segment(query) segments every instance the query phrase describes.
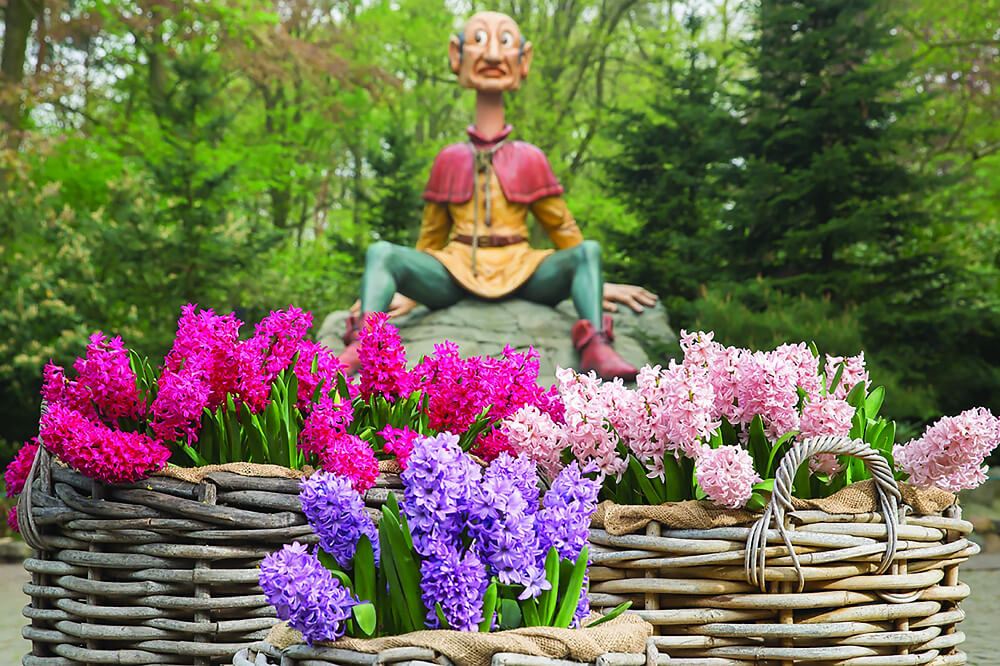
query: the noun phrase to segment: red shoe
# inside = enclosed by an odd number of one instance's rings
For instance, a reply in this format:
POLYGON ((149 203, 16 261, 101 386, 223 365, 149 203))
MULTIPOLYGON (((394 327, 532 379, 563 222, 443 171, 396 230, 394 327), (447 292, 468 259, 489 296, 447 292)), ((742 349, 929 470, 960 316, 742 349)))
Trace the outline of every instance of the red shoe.
POLYGON ((342 338, 345 345, 344 349, 337 358, 344 367, 344 372, 345 376, 349 377, 358 373, 361 365, 359 354, 360 343, 359 339, 364 317, 364 315, 357 317, 349 314, 346 321, 347 325, 347 330, 342 338))
POLYGON ((595 371, 602 379, 609 380, 617 377, 629 382, 634 381, 639 371, 621 357, 612 347, 610 343, 614 340, 611 315, 604 314, 603 322, 603 331, 598 331, 589 320, 582 319, 575 323, 571 332, 574 347, 581 353, 580 372, 595 371))

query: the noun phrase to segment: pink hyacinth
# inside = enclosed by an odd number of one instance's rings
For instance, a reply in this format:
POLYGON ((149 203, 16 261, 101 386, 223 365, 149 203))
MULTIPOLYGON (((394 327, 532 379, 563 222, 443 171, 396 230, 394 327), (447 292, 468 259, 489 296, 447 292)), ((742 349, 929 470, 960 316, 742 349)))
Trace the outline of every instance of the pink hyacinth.
POLYGON ((796 369, 796 385, 806 391, 807 395, 811 397, 819 397, 822 391, 822 379, 819 373, 819 358, 813 354, 805 342, 801 342, 797 344, 782 344, 771 353, 796 369))
POLYGON ((210 404, 211 386, 197 373, 182 370, 176 372, 165 368, 159 379, 157 395, 150 409, 152 416, 150 425, 157 437, 164 441, 168 441, 183 438, 189 444, 195 442, 201 425, 201 418, 205 408, 210 404))
POLYGON ((22 492, 39 446, 37 442, 37 438, 33 438, 20 449, 13 460, 5 470, 4 477, 7 497, 13 497, 22 492))
POLYGON ((741 425, 748 426, 755 414, 762 417, 766 434, 771 441, 776 440, 789 431, 798 429, 799 423, 797 382, 800 374, 800 368, 784 354, 759 351, 740 355, 739 370, 740 382, 737 388, 737 400, 741 409, 740 419, 741 425))
POLYGON ((353 411, 351 403, 326 401, 316 406, 305 418, 299 435, 298 446, 303 451, 321 458, 336 439, 345 433, 353 418, 353 411))
POLYGON ((120 336, 108 339, 101 332, 91 334, 85 358, 78 358, 74 363, 74 369, 78 372, 77 385, 85 389, 105 422, 115 424, 120 417, 137 418, 142 410, 135 375, 130 365, 129 356, 120 336))
POLYGON ((555 423, 549 414, 541 411, 534 405, 526 405, 502 422, 501 429, 515 454, 524 454, 541 468, 550 478, 554 478, 562 468, 561 455, 564 444, 564 436, 561 426, 555 423))
POLYGON ((146 477, 149 473, 164 468, 171 452, 159 442, 143 434, 120 431, 90 420, 78 412, 57 404, 50 407, 40 420, 40 435, 46 446, 54 455, 88 477, 109 483, 131 482, 146 477))
POLYGON ((607 421, 607 392, 601 380, 593 373, 581 374, 571 369, 560 369, 556 373, 559 388, 565 407, 565 422, 562 426, 563 436, 575 459, 583 465, 594 463, 603 474, 620 478, 627 468, 627 460, 618 453, 620 437, 607 421))
POLYGON ((663 391, 660 406, 661 410, 654 429, 667 443, 667 449, 692 457, 696 456, 701 443, 709 438, 712 431, 721 424, 712 418, 715 401, 714 390, 704 369, 672 362, 661 378, 660 384, 663 391))
POLYGON ((360 387, 362 396, 384 395, 388 399, 407 396, 412 391, 406 369, 406 357, 404 348, 397 328, 387 323, 389 318, 388 313, 370 313, 366 315, 364 327, 360 333, 360 347, 358 352, 361 363, 360 372, 360 387))
POLYGON ((256 325, 254 336, 240 344, 236 352, 236 359, 238 374, 237 392, 240 402, 246 403, 252 412, 257 413, 265 409, 269 401, 272 383, 278 375, 290 365, 294 356, 298 352, 312 321, 312 314, 291 306, 284 310, 273 311, 256 325))
MULTIPOLYGON (((848 436, 851 429, 851 422, 856 409, 843 400, 827 396, 803 404, 800 420, 800 439, 821 436, 848 436)), ((819 454, 809 460, 809 467, 815 473, 833 475, 843 468, 835 454, 819 454)))
POLYGON ((416 440, 420 436, 418 432, 411 430, 407 425, 401 428, 397 428, 387 424, 382 430, 377 432, 385 441, 383 449, 386 453, 390 453, 396 456, 400 466, 404 471, 407 467, 409 458, 416 440))
POLYGON ((12 506, 7 512, 6 518, 8 527, 15 532, 20 532, 17 519, 17 506, 12 506))
POLYGON ((754 470, 752 458, 746 450, 737 446, 724 446, 714 449, 704 446, 696 459, 695 473, 699 486, 716 505, 731 509, 742 508, 749 500, 753 492, 753 485, 762 480, 754 470))
POLYGON ((934 485, 953 492, 978 487, 986 480, 985 458, 1000 444, 1000 420, 987 409, 980 407, 968 410, 956 416, 944 417, 929 427, 920 438, 894 447, 893 453, 897 467, 910 475, 910 482, 916 485, 934 485))
POLYGON ((843 362, 844 368, 841 378, 834 390, 830 392, 834 397, 845 399, 850 391, 859 383, 864 383, 866 392, 870 384, 869 375, 863 353, 861 351, 858 355, 850 357, 826 356, 825 370, 828 386, 837 371, 839 365, 843 362))
POLYGON ((297 405, 300 410, 304 410, 308 408, 318 387, 323 395, 336 390, 337 377, 345 368, 334 353, 327 347, 309 340, 301 340, 299 347, 299 356, 295 368, 298 387, 297 394, 297 405))
POLYGON ((501 427, 496 427, 487 433, 479 436, 471 452, 487 462, 491 462, 504 453, 514 456, 516 456, 515 450, 508 436, 501 427))
POLYGON ((211 310, 197 310, 195 304, 188 303, 182 308, 173 345, 164 360, 164 371, 191 376, 206 384, 208 399, 205 406, 211 410, 224 403, 227 393, 235 393, 238 379, 237 351, 239 344, 239 330, 243 323, 232 313, 225 315, 217 315, 211 310))
POLYGON ((325 471, 349 478, 352 486, 357 492, 362 493, 374 485, 379 472, 378 462, 374 452, 368 444, 356 436, 344 433, 338 433, 330 440, 320 456, 321 467, 325 471))

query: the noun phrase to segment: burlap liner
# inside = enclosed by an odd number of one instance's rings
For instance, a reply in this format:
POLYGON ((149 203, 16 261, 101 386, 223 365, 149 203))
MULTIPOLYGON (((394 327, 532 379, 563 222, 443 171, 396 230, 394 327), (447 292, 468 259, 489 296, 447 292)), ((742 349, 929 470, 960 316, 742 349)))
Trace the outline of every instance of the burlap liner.
MULTIPOLYGON (((656 521, 677 529, 705 529, 750 524, 757 520, 760 514, 748 511, 719 508, 709 502, 692 500, 659 505, 618 505, 606 500, 600 504, 592 519, 592 527, 605 529, 611 535, 626 535, 642 530, 650 521, 656 521)), ((855 514, 879 511, 879 506, 874 480, 868 479, 850 485, 827 498, 808 500, 792 498, 793 505, 800 510, 808 509, 821 510, 831 514, 855 514)), ((935 487, 916 487, 905 484, 899 484, 904 503, 912 507, 914 513, 927 515, 938 514, 956 502, 956 497, 951 493, 935 487)))
MULTIPOLYGON (((495 653, 507 652, 583 662, 593 662, 601 655, 610 652, 644 653, 647 639, 652 635, 652 626, 637 616, 624 614, 595 627, 580 629, 566 629, 550 627, 533 627, 488 633, 441 630, 424 630, 397 636, 369 639, 344 638, 328 646, 372 654, 391 648, 408 647, 422 647, 432 649, 448 657, 458 666, 489 666, 495 653)), ((301 633, 288 627, 286 622, 273 626, 265 641, 280 649, 303 642, 301 633)), ((600 615, 592 614, 583 624, 599 619, 600 615)))
MULTIPOLYGON (((152 473, 152 476, 161 476, 173 478, 197 484, 201 482, 208 474, 216 472, 228 472, 249 477, 263 477, 296 479, 307 478, 313 474, 316 470, 309 466, 304 466, 300 471, 277 465, 240 462, 219 465, 211 465, 190 468, 171 466, 152 473)), ((379 460, 379 474, 399 474, 401 469, 396 459, 379 460)))

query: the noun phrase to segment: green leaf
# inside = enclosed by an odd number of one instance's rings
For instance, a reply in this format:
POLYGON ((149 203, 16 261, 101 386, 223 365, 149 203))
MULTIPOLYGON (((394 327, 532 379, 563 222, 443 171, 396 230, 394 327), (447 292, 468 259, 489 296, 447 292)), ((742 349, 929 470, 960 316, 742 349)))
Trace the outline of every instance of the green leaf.
POLYGON ((560 560, 558 552, 555 546, 551 546, 545 558, 545 578, 551 585, 551 589, 542 591, 538 598, 538 605, 541 624, 550 626, 554 617, 560 581, 560 560))
POLYGON ((319 547, 316 552, 320 562, 331 574, 336 579, 353 593, 355 589, 354 585, 347 573, 341 568, 331 554, 319 547))
POLYGON ((767 500, 763 494, 759 492, 753 492, 745 507, 749 511, 756 511, 764 509, 767 504, 767 500))
POLYGON ((613 619, 617 617, 630 608, 632 604, 630 600, 617 606, 604 616, 586 625, 586 628, 597 626, 613 619))
POLYGON ((231 394, 226 394, 226 401, 225 410, 222 414, 229 445, 229 457, 230 461, 245 461, 248 457, 243 450, 242 441, 242 435, 239 422, 236 417, 237 410, 231 394))
POLYGON ((665 500, 663 492, 656 488, 651 481, 646 475, 646 470, 634 455, 628 455, 628 462, 629 471, 634 477, 645 498, 645 503, 651 505, 657 505, 662 504, 665 500))
POLYGON ((685 476, 678 461, 671 452, 664 454, 664 471, 665 479, 666 501, 670 502, 681 501, 687 498, 687 489, 688 481, 691 477, 685 476))
POLYGON ((424 628, 424 619, 420 617, 420 622, 416 625, 410 610, 410 605, 405 598, 405 592, 396 565, 391 543, 387 535, 388 529, 382 525, 384 521, 379 523, 380 547, 381 551, 380 564, 380 573, 384 573, 388 585, 387 598, 392 600, 396 603, 388 603, 396 621, 396 627, 399 633, 405 633, 424 628), (403 603, 399 603, 400 594, 404 596, 403 603))
POLYGON ((528 627, 542 626, 536 600, 530 598, 520 601, 519 605, 521 612, 523 626, 528 627))
POLYGON ((440 625, 439 629, 449 629, 451 628, 449 623, 445 617, 440 602, 435 602, 435 613, 438 619, 440 625))
POLYGON ((491 583, 487 588, 483 597, 482 610, 483 620, 479 625, 479 632, 488 632, 491 630, 498 596, 497 582, 494 578, 491 583))
POLYGON ((521 627, 523 618, 521 610, 518 602, 512 599, 503 598, 500 603, 500 616, 499 627, 502 631, 521 627))
POLYGON ((251 462, 262 463, 267 463, 270 461, 269 454, 269 449, 266 436, 261 425, 258 415, 251 413, 247 404, 243 403, 240 409, 240 415, 243 428, 251 454, 251 462))
POLYGON ((351 401, 349 386, 343 373, 338 373, 337 375, 336 386, 337 394, 342 401, 349 402, 351 401))
POLYGON ((885 393, 885 387, 879 386, 871 391, 865 401, 865 412, 869 418, 876 418, 879 410, 883 404, 885 393))
POLYGON ((354 579, 358 598, 364 601, 375 601, 375 565, 373 547, 369 537, 365 535, 361 535, 357 543, 353 561, 354 579))
POLYGON ((723 444, 731 446, 739 444, 739 438, 734 428, 727 418, 722 417, 719 432, 721 433, 723 444))
POLYGON ((775 480, 774 478, 769 478, 753 485, 752 488, 754 490, 758 490, 762 491, 773 492, 775 480))
POLYGON ((846 361, 841 361, 838 365, 835 373, 827 388, 827 393, 832 394, 835 390, 841 381, 846 364, 846 361))
POLYGON ((570 576, 569 582, 552 625, 556 627, 568 627, 573 618, 579 602, 585 574, 588 566, 589 546, 584 546, 577 559, 570 576))
POLYGON ((771 447, 768 442, 764 429, 762 418, 759 414, 752 418, 749 428, 749 433, 748 450, 753 460, 755 471, 762 476, 765 476, 766 472, 767 461, 770 459, 771 447))
POLYGON ((186 444, 179 444, 180 450, 189 457, 196 466, 206 466, 210 463, 204 458, 192 447, 186 444))
POLYGON ((371 637, 374 633, 377 622, 377 617, 375 607, 373 603, 369 602, 354 605, 352 608, 352 615, 358 626, 365 637, 371 637))
POLYGON ((779 455, 786 447, 786 443, 793 437, 799 434, 798 430, 787 433, 777 440, 771 448, 768 458, 767 466, 764 474, 760 474, 763 478, 767 478, 771 476, 774 466, 779 462, 783 454, 779 455))
POLYGON ((804 499, 811 499, 812 495, 809 466, 807 462, 803 461, 799 466, 795 473, 793 483, 793 496, 804 499))
POLYGON ((863 406, 865 402, 865 386, 863 381, 859 381, 856 385, 854 385, 848 393, 846 398, 846 402, 855 408, 859 408, 863 406))
POLYGON ((387 541, 391 546, 391 553, 399 580, 401 590, 409 615, 414 627, 419 628, 423 626, 426 615, 426 609, 421 599, 420 572, 411 552, 406 546, 406 541, 402 534, 400 525, 395 516, 383 505, 383 517, 379 524, 381 538, 384 534, 384 539, 380 539, 380 544, 383 549, 387 541))

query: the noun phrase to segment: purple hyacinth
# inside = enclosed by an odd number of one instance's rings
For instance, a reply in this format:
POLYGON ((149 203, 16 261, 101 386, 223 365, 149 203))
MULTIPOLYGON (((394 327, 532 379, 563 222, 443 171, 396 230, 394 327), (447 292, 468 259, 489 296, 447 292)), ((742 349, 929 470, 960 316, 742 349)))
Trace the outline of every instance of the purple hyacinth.
POLYGON ((421 555, 430 556, 432 543, 440 543, 458 547, 467 521, 470 498, 481 477, 478 466, 458 446, 458 436, 446 432, 433 437, 423 437, 416 440, 405 471, 401 475, 404 485, 403 510, 407 518, 415 548, 421 555))
POLYGON ((260 585, 269 603, 275 607, 278 617, 289 622, 291 627, 302 632, 304 638, 310 645, 315 641, 335 641, 344 634, 346 621, 351 617, 351 608, 360 602, 323 567, 316 556, 303 544, 296 542, 264 558, 261 564, 260 585))
POLYGON ((333 557, 341 567, 347 568, 351 566, 358 540, 362 535, 367 536, 372 545, 377 565, 380 553, 377 531, 371 518, 367 513, 361 496, 353 487, 350 478, 318 471, 301 483, 300 498, 303 512, 320 539, 320 546, 333 557))
POLYGON ((440 542, 431 542, 429 555, 421 562, 421 575, 422 599, 427 609, 427 627, 441 628, 434 605, 440 604, 442 613, 450 628, 463 631, 475 631, 483 620, 482 609, 483 596, 488 585, 488 578, 485 567, 472 549, 462 552, 451 544, 440 542))
POLYGON ((596 508, 600 483, 582 476, 578 463, 574 462, 566 467, 553 482, 543 499, 543 507, 536 516, 537 529, 542 556, 547 553, 550 547, 555 546, 561 558, 575 561, 587 541, 590 519, 596 508))
POLYGON ((496 459, 485 472, 483 480, 470 501, 470 534, 474 539, 480 556, 488 566, 490 573, 497 575, 502 584, 522 584, 526 588, 521 598, 536 597, 542 590, 551 588, 539 563, 542 559, 535 529, 535 516, 532 505, 537 503, 537 486, 533 464, 523 465, 519 460, 505 454, 496 459), (533 502, 527 502, 520 489, 534 487, 533 502))
POLYGON ((515 487, 519 490, 527 505, 527 513, 534 515, 537 510, 540 491, 538 483, 537 466, 527 455, 522 454, 515 457, 506 452, 501 452, 490 466, 491 470, 495 469, 495 474, 511 480, 515 487))

